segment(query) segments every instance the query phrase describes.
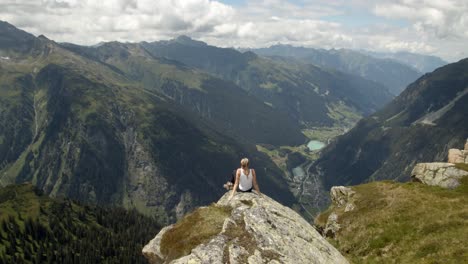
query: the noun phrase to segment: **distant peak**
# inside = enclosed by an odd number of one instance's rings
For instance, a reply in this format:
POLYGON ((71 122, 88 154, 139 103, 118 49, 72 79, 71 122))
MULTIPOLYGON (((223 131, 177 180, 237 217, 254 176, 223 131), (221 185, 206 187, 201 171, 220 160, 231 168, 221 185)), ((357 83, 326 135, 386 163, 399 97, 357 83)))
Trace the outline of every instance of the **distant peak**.
POLYGON ((45 40, 49 40, 46 36, 41 34, 41 35, 38 36, 39 39, 45 40))
POLYGON ((250 51, 245 51, 244 53, 243 51, 244 56, 248 59, 253 59, 257 57, 257 56, 254 52, 250 51))
POLYGON ((193 39, 186 35, 182 35, 178 36, 175 40, 180 41, 193 41, 193 39))
POLYGON ((204 42, 196 40, 193 39, 188 36, 184 35, 181 35, 179 36, 172 41, 174 42, 185 45, 194 46, 206 46, 208 45, 204 42))

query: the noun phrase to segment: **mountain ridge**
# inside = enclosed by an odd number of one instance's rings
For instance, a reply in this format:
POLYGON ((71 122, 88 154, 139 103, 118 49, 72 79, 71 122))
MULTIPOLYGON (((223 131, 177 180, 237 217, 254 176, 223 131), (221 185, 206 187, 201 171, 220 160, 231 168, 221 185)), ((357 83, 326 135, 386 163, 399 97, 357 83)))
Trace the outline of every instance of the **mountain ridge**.
POLYGON ((189 46, 179 43, 159 41, 150 43, 142 42, 143 47, 157 57, 179 61, 189 66, 204 70, 221 78, 234 82, 249 93, 276 108, 280 109, 305 127, 329 125, 340 122, 330 117, 334 111, 341 111, 335 106, 342 102, 347 111, 360 115, 367 115, 393 98, 384 87, 379 84, 335 71, 326 71, 320 68, 296 62, 278 61, 260 57, 251 52, 242 53, 233 49, 216 47, 208 45, 198 46, 189 46), (372 94, 373 98, 369 101, 366 96, 356 96, 356 94, 372 94), (308 108, 304 105, 306 101, 316 109, 308 108), (348 100, 354 97, 353 101, 348 100))
POLYGON ((331 50, 298 47, 278 44, 267 48, 251 49, 251 51, 264 56, 275 56, 290 57, 308 63, 316 65, 320 67, 334 69, 359 76, 383 84, 393 95, 397 95, 410 83, 422 75, 422 74, 412 67, 395 60, 380 58, 376 58, 366 54, 357 51, 346 49, 329 49, 331 50))

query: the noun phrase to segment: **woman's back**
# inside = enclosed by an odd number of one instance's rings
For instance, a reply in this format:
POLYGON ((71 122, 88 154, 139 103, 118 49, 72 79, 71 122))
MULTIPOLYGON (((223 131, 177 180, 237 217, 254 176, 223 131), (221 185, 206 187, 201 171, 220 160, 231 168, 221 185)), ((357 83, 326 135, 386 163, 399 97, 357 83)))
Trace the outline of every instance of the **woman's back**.
POLYGON ((247 191, 252 189, 253 185, 253 180, 252 169, 249 169, 247 175, 245 174, 244 169, 240 168, 239 189, 242 191, 247 191))

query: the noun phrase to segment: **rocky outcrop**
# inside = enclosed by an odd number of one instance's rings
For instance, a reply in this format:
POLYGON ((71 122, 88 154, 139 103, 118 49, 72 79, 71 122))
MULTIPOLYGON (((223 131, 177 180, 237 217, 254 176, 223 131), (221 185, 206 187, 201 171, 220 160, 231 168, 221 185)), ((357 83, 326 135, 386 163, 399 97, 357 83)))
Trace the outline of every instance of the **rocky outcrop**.
POLYGON ((355 207, 353 198, 355 193, 351 188, 342 186, 334 186, 333 188, 332 186, 330 193, 332 201, 335 206, 339 208, 341 207, 345 207, 345 212, 352 211, 355 207))
POLYGON ((448 162, 418 163, 411 172, 411 176, 413 180, 424 183, 428 185, 438 186, 451 189, 455 188, 460 185, 459 180, 463 177, 468 176, 468 171, 461 169, 457 168, 457 164, 464 163, 468 164, 468 140, 464 147, 464 150, 456 149, 449 149, 448 154, 448 162))
POLYGON ((448 154, 448 163, 464 163, 465 159, 464 160, 464 155, 463 150, 455 149, 449 149, 448 154))
MULTIPOLYGON (((210 207, 217 207, 230 208, 229 212, 222 220, 222 229, 204 242, 195 245, 183 256, 173 259, 164 254, 162 249, 168 246, 163 244, 169 239, 165 235, 170 233, 175 228, 180 228, 179 223, 165 228, 143 249, 143 253, 150 263, 248 263, 252 264, 260 263, 348 263, 348 261, 317 232, 313 227, 293 210, 280 204, 272 199, 264 195, 260 197, 254 193, 238 193, 232 200, 228 200, 228 194, 224 195, 218 202, 210 207)), ((212 225, 212 223, 196 223, 190 223, 190 226, 204 224, 212 225)), ((183 223, 184 219, 191 216, 187 215, 180 223, 183 223)), ((187 232, 186 237, 193 235, 187 232)), ((192 233, 198 230, 191 230, 192 233)))
POLYGON ((438 186, 451 189, 455 188, 460 185, 459 181, 463 176, 468 176, 468 172, 460 169, 456 168, 454 164, 450 163, 437 162, 435 163, 420 163, 416 165, 411 174, 414 181, 418 181, 427 184, 427 185, 438 186))
POLYGON ((448 163, 468 163, 468 142, 465 146, 465 150, 454 149, 450 149, 448 153, 448 163))
POLYGON ((326 237, 330 237, 334 238, 338 232, 341 228, 341 226, 338 222, 338 215, 334 212, 333 212, 328 216, 327 220, 323 233, 324 236, 326 237))
MULTIPOLYGON (((331 188, 330 195, 332 202, 332 206, 335 208, 341 208, 340 211, 348 212, 354 210, 356 206, 355 207, 354 199, 355 191, 348 187, 342 186, 335 186, 331 188)), ((340 230, 341 226, 338 222, 338 214, 333 212, 328 216, 325 227, 323 231, 323 235, 327 237, 335 237, 338 231, 340 230)))

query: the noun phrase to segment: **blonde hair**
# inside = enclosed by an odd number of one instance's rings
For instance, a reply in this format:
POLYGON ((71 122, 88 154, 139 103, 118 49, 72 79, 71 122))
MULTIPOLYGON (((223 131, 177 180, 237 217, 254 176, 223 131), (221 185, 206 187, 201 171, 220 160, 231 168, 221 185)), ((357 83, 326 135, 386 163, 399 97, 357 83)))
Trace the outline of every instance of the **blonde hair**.
POLYGON ((249 164, 249 162, 248 158, 243 158, 240 162, 242 168, 243 166, 243 168, 248 166, 249 164))

